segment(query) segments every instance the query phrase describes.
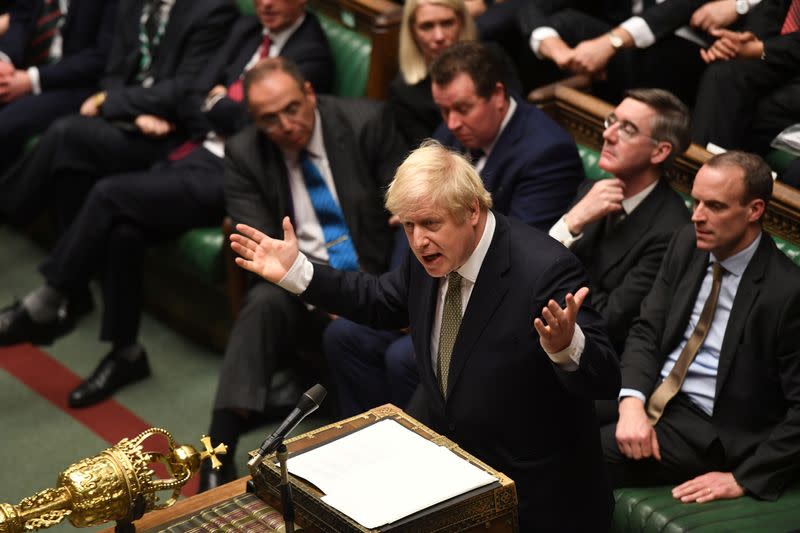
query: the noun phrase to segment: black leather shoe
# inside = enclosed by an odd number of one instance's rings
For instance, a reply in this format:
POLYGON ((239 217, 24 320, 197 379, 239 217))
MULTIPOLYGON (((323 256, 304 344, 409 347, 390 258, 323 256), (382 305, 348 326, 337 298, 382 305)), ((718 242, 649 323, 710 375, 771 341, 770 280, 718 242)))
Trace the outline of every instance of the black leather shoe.
POLYGON ((74 408, 90 406, 107 398, 122 387, 143 380, 151 375, 146 353, 143 348, 138 347, 140 354, 132 361, 128 358, 120 357, 118 351, 113 351, 106 355, 88 378, 70 393, 68 400, 69 406, 74 408))
POLYGON ((200 481, 198 493, 207 491, 234 480, 237 479, 236 469, 232 459, 220 457, 222 465, 218 470, 214 470, 209 461, 204 461, 201 467, 200 474, 200 481))
POLYGON ((49 345, 57 338, 66 334, 74 328, 75 322, 74 316, 68 312, 67 306, 62 306, 54 320, 44 323, 37 323, 33 321, 30 315, 20 302, 16 301, 12 305, 0 310, 0 346, 7 346, 25 342, 40 345, 49 345))

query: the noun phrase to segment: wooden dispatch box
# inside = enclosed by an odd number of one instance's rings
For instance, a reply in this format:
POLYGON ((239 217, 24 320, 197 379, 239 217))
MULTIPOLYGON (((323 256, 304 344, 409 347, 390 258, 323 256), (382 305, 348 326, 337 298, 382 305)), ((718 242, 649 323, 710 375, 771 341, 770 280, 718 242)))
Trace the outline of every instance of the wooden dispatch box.
MULTIPOLYGON (((448 449, 476 466, 497 477, 499 481, 456 497, 377 529, 367 529, 345 515, 321 501, 323 494, 314 486, 295 476, 289 475, 297 523, 307 532, 380 532, 403 533, 412 532, 437 533, 471 531, 489 533, 518 532, 517 496, 514 481, 459 448, 454 442, 436 433, 405 413, 394 405, 386 404, 359 415, 318 429, 286 441, 290 462, 292 456, 319 446, 386 418, 392 419, 425 438, 448 449)), ((263 501, 277 509, 281 508, 279 488, 280 472, 275 456, 271 455, 251 470, 255 492, 263 501)))

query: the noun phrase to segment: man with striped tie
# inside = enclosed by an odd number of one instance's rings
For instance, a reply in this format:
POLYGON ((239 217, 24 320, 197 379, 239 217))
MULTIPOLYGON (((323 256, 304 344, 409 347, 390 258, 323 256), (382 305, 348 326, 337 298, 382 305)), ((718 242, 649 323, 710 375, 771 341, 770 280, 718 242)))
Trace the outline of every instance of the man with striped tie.
POLYGON ((713 30, 717 40, 707 50, 703 50, 703 58, 709 65, 700 82, 693 118, 692 140, 704 146, 709 142, 727 149, 745 149, 761 154, 766 153, 773 138, 788 126, 800 122, 800 0, 764 0, 750 11, 744 31, 713 30))
MULTIPOLYGON (((225 199, 228 213, 236 223, 252 225, 273 236, 282 235, 282 220, 287 215, 294 221, 300 248, 313 261, 352 271, 384 272, 388 264, 392 233, 381 200, 382 188, 389 182, 406 149, 382 102, 320 96, 290 61, 272 57, 259 63, 245 75, 244 89, 254 123, 226 143, 225 199)), ((219 380, 209 436, 230 446, 227 457, 232 459, 239 435, 263 421, 272 377, 281 361, 296 366, 298 354, 306 350, 319 351, 321 331, 330 316, 318 310, 310 310, 294 295, 257 277, 253 279, 230 336, 219 380)), ((204 477, 203 489, 233 478, 231 459, 221 471, 204 477)))
POLYGON ((40 133, 55 119, 78 111, 82 102, 97 90, 110 48, 118 0, 36 0, 13 3, 9 13, 11 22, 7 33, 0 37, 0 173, 18 158, 26 141, 33 135, 40 133))

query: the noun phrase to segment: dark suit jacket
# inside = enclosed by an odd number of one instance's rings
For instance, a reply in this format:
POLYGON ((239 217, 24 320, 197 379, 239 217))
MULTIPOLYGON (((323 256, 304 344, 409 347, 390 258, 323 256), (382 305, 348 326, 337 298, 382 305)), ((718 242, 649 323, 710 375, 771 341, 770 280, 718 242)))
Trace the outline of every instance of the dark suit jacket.
MULTIPOLYGON (((246 15, 239 18, 233 27, 224 45, 214 57, 197 80, 190 95, 182 106, 182 114, 195 117, 210 89, 219 84, 227 87, 242 75, 243 70, 262 42, 263 27, 255 16, 246 15)), ((307 12, 304 20, 283 46, 280 55, 294 61, 305 78, 310 81, 316 92, 330 92, 334 77, 334 62, 327 40, 315 14, 307 12)), ((233 102, 225 96, 204 114, 205 119, 191 126, 192 137, 201 137, 210 129, 226 137, 239 131, 250 122, 245 102, 233 102)))
MULTIPOLYGON (((545 231, 550 228, 567 209, 576 192, 578 186, 584 178, 583 168, 574 141, 566 131, 536 107, 518 100, 518 106, 515 113, 497 140, 481 173, 485 187, 492 195, 494 209, 545 231)), ((437 130, 434 137, 445 145, 463 153, 464 148, 443 123, 437 130)))
MULTIPOLYGON (((55 89, 95 87, 103 72, 112 40, 117 4, 117 0, 72 0, 61 30, 62 42, 62 58, 54 64, 39 66, 40 82, 43 91, 55 89)), ((16 2, 10 12, 11 20, 8 32, 0 38, 0 50, 10 57, 17 68, 27 68, 26 51, 30 42, 34 38, 36 22, 43 6, 43 0, 30 0, 22 2, 16 2)))
POLYGON ((184 97, 215 51, 221 46, 238 11, 233 3, 228 0, 177 0, 172 9, 166 29, 153 60, 153 85, 146 89, 133 80, 138 70, 139 52, 139 22, 144 0, 120 0, 114 38, 105 75, 101 82, 103 89, 107 91, 107 98, 102 108, 102 116, 109 120, 130 120, 141 114, 151 114, 175 122, 178 114, 177 110, 184 97))
MULTIPOLYGON (((363 100, 347 99, 318 95, 317 102, 322 124, 325 147, 336 186, 336 192, 357 251, 361 268, 370 272, 381 272, 386 269, 391 242, 391 232, 387 223, 389 216, 383 208, 382 194, 404 154, 403 145, 383 104, 363 100)), ((226 147, 225 193, 227 211, 236 223, 242 222, 257 228, 270 236, 283 239, 282 218, 293 213, 286 167, 280 149, 252 125, 229 140, 226 147)))
POLYGON ((577 318, 587 340, 578 371, 568 373, 552 363, 541 347, 532 322, 551 297, 562 303, 567 292, 573 292, 588 282, 581 264, 569 251, 543 233, 495 212, 496 230, 470 298, 453 351, 446 400, 441 394, 431 361, 430 342, 439 280, 429 276, 411 253, 397 269, 378 277, 317 267, 303 298, 328 310, 373 327, 389 329, 410 325, 426 409, 410 413, 515 480, 520 502, 521 531, 602 531, 608 524, 613 506, 601 455, 592 399, 613 397, 618 393, 619 377, 617 359, 605 333, 599 313, 584 305, 577 318))
MULTIPOLYGON (((599 2, 592 0, 544 0, 540 2, 529 2, 520 9, 520 25, 525 35, 529 36, 534 29, 543 26, 553 27, 568 42, 574 45, 581 41, 596 37, 600 34, 596 31, 598 21, 604 23, 611 27, 616 26, 632 16, 632 0, 606 0, 599 2)), ((695 10, 704 4, 707 0, 667 0, 644 11, 641 15, 655 36, 657 40, 672 33, 677 29, 687 24, 695 10)))
MULTIPOLYGON (((800 269, 778 249, 769 234, 763 233, 761 241, 741 280, 726 329, 720 354, 712 423, 724 450, 727 466, 740 484, 757 497, 775 500, 790 481, 796 479, 800 462, 800 297, 800 269)), ((643 302, 640 316, 630 333, 622 358, 622 386, 641 391, 648 398, 660 381, 660 372, 666 357, 681 341, 709 260, 709 254, 697 249, 693 227, 687 226, 677 233, 670 244, 652 290, 643 302)))
MULTIPOLYGON (((591 281, 590 303, 606 318, 609 335, 617 351, 621 354, 629 330, 644 298, 650 290, 669 242, 675 230, 689 222, 690 216, 682 198, 663 179, 630 215, 620 222, 606 236, 606 219, 585 226, 583 236, 570 247, 583 263, 591 281)), ((595 181, 588 181, 582 185, 576 202, 588 193, 595 181)))

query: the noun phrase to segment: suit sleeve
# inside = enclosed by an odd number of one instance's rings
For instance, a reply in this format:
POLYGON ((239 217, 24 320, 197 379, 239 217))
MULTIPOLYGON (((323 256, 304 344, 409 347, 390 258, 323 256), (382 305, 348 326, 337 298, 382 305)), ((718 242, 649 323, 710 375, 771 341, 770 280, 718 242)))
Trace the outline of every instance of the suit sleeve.
MULTIPOLYGON (((751 493, 758 497, 771 500, 776 499, 787 485, 797 479, 797 465, 800 461, 800 345, 797 341, 800 336, 800 292, 794 291, 788 292, 783 309, 774 309, 777 318, 776 331, 777 344, 774 348, 778 367, 779 385, 787 404, 788 408, 784 417, 774 428, 766 440, 760 443, 754 453, 733 470, 734 478, 751 493)), ((790 286, 796 287, 796 283, 790 286)))
POLYGON ((181 99, 204 67, 213 53, 222 43, 236 12, 235 7, 226 3, 219 5, 208 14, 198 18, 197 24, 191 30, 183 49, 177 70, 171 78, 160 80, 150 87, 133 86, 109 90, 106 101, 102 108, 103 117, 112 120, 128 120, 142 114, 152 114, 171 121, 176 120, 178 107, 181 99))
POLYGON ((709 0, 669 0, 656 5, 646 10, 642 15, 642 17, 650 29, 657 40, 672 33, 679 28, 688 24, 693 13, 709 0))
POLYGON ((800 69, 800 31, 774 37, 764 41, 764 60, 768 65, 777 70, 784 71, 788 74, 796 74, 800 69))
POLYGON ((113 39, 118 0, 106 0, 102 4, 102 13, 98 15, 93 13, 90 15, 97 17, 96 38, 93 46, 89 46, 77 52, 64 57, 56 63, 39 68, 41 86, 43 90, 77 87, 95 86, 102 75, 113 39))
POLYGON ((34 0, 32 1, 17 1, 13 3, 8 13, 10 17, 9 29, 0 38, 0 52, 8 56, 15 67, 19 69, 25 67, 25 54, 27 46, 31 39, 35 30, 36 20, 42 6, 42 0, 34 0))
POLYGON ((677 233, 670 242, 661 265, 650 290, 642 303, 639 315, 629 333, 621 358, 622 388, 634 389, 643 393, 645 397, 649 397, 658 381, 666 354, 661 353, 662 336, 666 326, 674 288, 679 280, 679 265, 676 259, 684 247, 678 246, 681 236, 687 234, 685 230, 677 233))
MULTIPOLYGON (((620 385, 620 376, 619 361, 607 335, 600 314, 585 303, 579 311, 577 321, 585 337, 585 344, 578 371, 566 371, 554 363, 552 365, 558 377, 567 390, 574 395, 597 399, 612 399, 618 396, 620 385)), ((565 253, 544 272, 536 284, 539 289, 534 296, 532 309, 534 317, 539 316, 549 300, 553 299, 563 305, 567 293, 575 293, 581 286, 588 286, 588 280, 584 270, 578 259, 570 253, 565 253)))

